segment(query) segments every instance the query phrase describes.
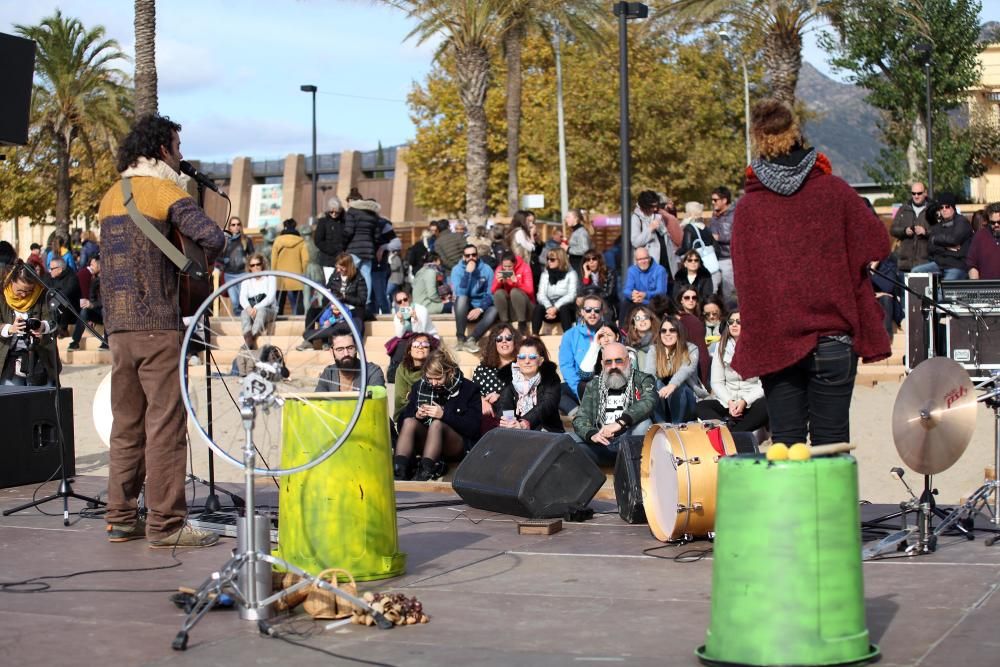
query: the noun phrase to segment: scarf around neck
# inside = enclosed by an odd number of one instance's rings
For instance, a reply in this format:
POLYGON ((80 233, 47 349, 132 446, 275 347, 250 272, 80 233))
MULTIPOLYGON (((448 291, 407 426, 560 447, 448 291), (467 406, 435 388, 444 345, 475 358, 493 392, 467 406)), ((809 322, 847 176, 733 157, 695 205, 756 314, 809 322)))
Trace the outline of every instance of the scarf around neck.
POLYGON ((190 179, 188 176, 175 172, 172 168, 162 161, 156 159, 145 157, 139 157, 134 164, 120 174, 121 178, 132 177, 151 177, 171 181, 181 188, 186 190, 190 179))
POLYGON ((36 303, 44 290, 42 285, 36 283, 32 292, 28 297, 19 297, 14 294, 12 282, 8 281, 5 285, 3 291, 4 297, 9 306, 15 311, 25 313, 36 303))
POLYGON ((443 407, 449 399, 454 398, 458 394, 463 378, 460 368, 456 373, 454 380, 450 385, 434 386, 421 377, 417 385, 417 405, 432 403, 443 407))
POLYGON ((567 271, 563 270, 547 268, 547 272, 549 285, 553 285, 558 283, 564 279, 567 275, 567 271))
POLYGON ((811 147, 797 164, 782 164, 776 161, 756 158, 747 169, 749 173, 753 174, 767 189, 784 196, 790 196, 800 189, 814 166, 818 167, 823 173, 828 174, 832 173, 832 168, 828 159, 824 154, 818 152, 811 147))
POLYGON ((537 388, 541 379, 541 370, 529 379, 524 377, 520 370, 517 366, 512 366, 512 383, 517 395, 517 399, 515 411, 516 417, 522 417, 530 411, 537 403, 537 388))

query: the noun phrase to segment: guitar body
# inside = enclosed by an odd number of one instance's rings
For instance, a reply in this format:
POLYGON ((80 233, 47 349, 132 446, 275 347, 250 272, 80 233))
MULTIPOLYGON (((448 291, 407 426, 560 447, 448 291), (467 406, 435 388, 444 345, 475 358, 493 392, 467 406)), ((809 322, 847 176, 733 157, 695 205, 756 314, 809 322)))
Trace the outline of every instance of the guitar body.
POLYGON ((207 264, 207 257, 203 249, 196 243, 182 234, 176 227, 171 227, 170 234, 170 241, 176 247, 196 266, 196 270, 201 271, 205 277, 200 279, 186 272, 181 272, 179 276, 179 290, 178 299, 182 317, 192 316, 212 292, 211 273, 207 264))

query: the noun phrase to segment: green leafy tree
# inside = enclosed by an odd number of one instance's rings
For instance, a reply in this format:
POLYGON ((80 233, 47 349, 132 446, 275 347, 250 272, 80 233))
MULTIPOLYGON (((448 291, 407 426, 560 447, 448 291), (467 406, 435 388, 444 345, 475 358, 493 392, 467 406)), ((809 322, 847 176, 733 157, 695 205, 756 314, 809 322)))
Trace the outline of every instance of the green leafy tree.
POLYGON ((130 106, 130 90, 125 86, 126 76, 114 66, 115 61, 127 59, 114 40, 106 39, 104 27, 86 29, 78 19, 65 17, 57 11, 34 26, 16 25, 16 32, 36 42, 36 82, 33 93, 38 113, 33 115, 32 123, 37 132, 39 145, 51 145, 55 163, 55 214, 57 231, 68 236, 72 197, 71 169, 75 146, 79 143, 91 165, 95 164, 98 151, 112 151, 117 139, 127 128, 126 116, 122 112, 130 106))
MULTIPOLYGON (((845 6, 831 30, 821 36, 820 43, 833 56, 832 65, 848 72, 848 80, 868 90, 867 100, 883 113, 880 129, 887 147, 871 174, 881 183, 894 188, 898 196, 905 197, 905 189, 911 180, 926 178, 926 128, 929 121, 934 129, 935 189, 964 192, 964 177, 971 175, 980 158, 972 153, 977 143, 967 129, 952 123, 953 112, 964 102, 967 90, 979 82, 982 73, 977 57, 981 50, 978 0, 866 0, 845 6), (932 118, 927 118, 925 69, 915 47, 920 43, 931 44, 932 118)), ((981 135, 989 129, 981 126, 974 131, 981 135)))

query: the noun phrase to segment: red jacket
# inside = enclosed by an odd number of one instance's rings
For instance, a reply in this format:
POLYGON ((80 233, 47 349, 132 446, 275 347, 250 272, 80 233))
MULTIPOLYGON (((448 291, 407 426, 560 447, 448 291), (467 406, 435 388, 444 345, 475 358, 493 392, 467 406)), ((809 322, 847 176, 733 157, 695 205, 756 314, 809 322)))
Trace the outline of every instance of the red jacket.
POLYGON ((767 189, 748 166, 744 194, 736 206, 731 249, 743 330, 731 365, 744 378, 766 375, 787 368, 813 351, 821 335, 847 333, 853 337, 854 351, 867 363, 890 357, 891 346, 866 268, 870 262, 881 260, 890 253, 890 238, 883 223, 870 212, 857 193, 844 180, 832 175, 829 161, 821 154, 800 188, 788 197, 767 189))
POLYGON ((493 282, 491 288, 491 293, 496 293, 498 289, 504 289, 509 293, 511 289, 520 288, 528 297, 533 304, 536 301, 535 290, 531 268, 520 256, 516 256, 514 267, 514 277, 510 280, 501 279, 500 275, 502 270, 501 266, 498 266, 494 273, 493 282))

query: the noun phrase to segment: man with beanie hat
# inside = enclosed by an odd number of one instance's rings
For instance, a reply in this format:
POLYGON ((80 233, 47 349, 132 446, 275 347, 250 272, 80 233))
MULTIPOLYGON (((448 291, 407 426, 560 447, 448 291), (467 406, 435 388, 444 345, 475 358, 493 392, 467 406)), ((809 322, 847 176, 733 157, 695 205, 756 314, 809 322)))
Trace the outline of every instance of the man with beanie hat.
POLYGON ((970 279, 1000 279, 1000 203, 992 203, 987 207, 988 225, 979 230, 975 235, 972 240, 967 258, 967 263, 970 279))
POLYGON ((966 258, 973 233, 971 225, 965 218, 956 212, 957 198, 953 193, 945 192, 938 195, 936 211, 930 211, 929 216, 936 215, 937 221, 928 231, 928 257, 930 261, 913 267, 912 272, 941 274, 944 280, 959 280, 967 278, 966 258))

